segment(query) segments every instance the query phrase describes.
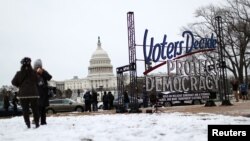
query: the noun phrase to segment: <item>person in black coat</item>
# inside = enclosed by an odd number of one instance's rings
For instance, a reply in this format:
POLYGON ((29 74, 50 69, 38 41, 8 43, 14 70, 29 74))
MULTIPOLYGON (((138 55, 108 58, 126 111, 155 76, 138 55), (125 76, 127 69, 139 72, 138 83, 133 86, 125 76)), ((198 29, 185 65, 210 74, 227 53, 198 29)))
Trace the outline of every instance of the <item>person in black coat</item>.
POLYGON ((29 109, 31 104, 31 107, 36 128, 39 127, 39 120, 38 101, 39 96, 38 92, 37 85, 38 80, 35 72, 32 68, 31 63, 31 59, 27 57, 26 57, 21 60, 22 67, 21 65, 21 70, 17 72, 11 82, 13 83, 11 84, 19 88, 19 92, 17 96, 20 100, 21 105, 22 107, 24 120, 28 128, 30 128, 30 120, 29 116, 30 112, 29 109))
POLYGON ((157 104, 157 98, 156 93, 152 92, 151 91, 150 97, 150 101, 152 106, 157 104))
POLYGON ((143 87, 143 93, 142 91, 143 97, 143 106, 144 108, 148 107, 148 103, 149 99, 148 94, 146 90, 146 86, 144 84, 143 87))
POLYGON ((239 88, 239 83, 236 79, 232 81, 231 80, 231 84, 233 89, 233 94, 235 98, 236 102, 239 102, 239 96, 238 92, 239 88))
POLYGON ((98 111, 98 107, 97 106, 98 102, 97 97, 97 92, 96 91, 92 91, 92 101, 93 111, 98 111))
POLYGON ((109 105, 108 101, 109 102, 107 93, 106 92, 105 90, 104 93, 104 94, 102 98, 103 104, 103 110, 108 110, 108 103, 109 105))
POLYGON ((84 96, 85 102, 85 111, 87 111, 91 112, 91 103, 92 97, 90 93, 90 91, 88 91, 84 94, 83 98, 84 96))
POLYGON ((12 99, 13 109, 16 114, 17 111, 17 106, 18 102, 17 95, 17 91, 16 93, 15 91, 14 96, 12 99))
POLYGON ((129 108, 130 98, 129 100, 128 92, 126 91, 124 91, 124 103, 126 110, 129 108))
POLYGON ((38 83, 37 83, 39 95, 40 96, 39 101, 39 107, 40 119, 41 125, 45 125, 47 124, 46 119, 46 107, 49 106, 49 98, 48 81, 50 81, 52 78, 52 76, 43 68, 41 59, 37 59, 34 63, 34 69, 36 72, 38 79, 38 83))
POLYGON ((109 110, 113 109, 113 105, 114 97, 110 91, 108 93, 108 101, 109 105, 108 108, 109 110))
POLYGON ((7 111, 9 110, 10 103, 9 102, 9 93, 8 92, 4 94, 3 102, 4 102, 3 106, 6 112, 7 111))

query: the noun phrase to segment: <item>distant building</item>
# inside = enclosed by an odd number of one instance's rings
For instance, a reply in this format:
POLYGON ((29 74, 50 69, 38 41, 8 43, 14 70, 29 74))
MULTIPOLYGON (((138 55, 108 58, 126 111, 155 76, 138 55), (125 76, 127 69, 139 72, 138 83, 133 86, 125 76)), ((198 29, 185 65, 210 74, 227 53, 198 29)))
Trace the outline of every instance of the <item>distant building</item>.
MULTIPOLYGON (((117 86, 117 79, 113 72, 113 67, 111 63, 111 61, 107 53, 101 46, 100 36, 99 38, 98 36, 98 41, 96 50, 94 52, 91 57, 89 62, 90 62, 88 69, 88 73, 87 77, 83 78, 79 78, 75 76, 71 79, 63 81, 50 81, 50 85, 54 86, 61 90, 61 91, 69 89, 71 89, 74 94, 77 94, 78 89, 82 92, 86 90, 91 90, 93 89, 100 92, 101 91, 112 91, 113 95, 115 93, 117 86)), ((128 83, 128 81, 124 83, 128 83)))

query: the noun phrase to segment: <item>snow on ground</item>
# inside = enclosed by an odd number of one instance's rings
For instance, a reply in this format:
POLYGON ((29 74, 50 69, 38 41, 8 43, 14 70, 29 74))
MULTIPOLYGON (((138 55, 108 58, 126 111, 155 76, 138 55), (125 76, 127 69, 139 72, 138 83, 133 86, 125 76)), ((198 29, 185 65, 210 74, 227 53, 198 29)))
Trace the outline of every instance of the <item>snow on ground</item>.
POLYGON ((219 115, 207 114, 202 114, 164 113, 158 113, 150 114, 142 113, 140 114, 124 114, 84 115, 78 116, 72 115, 55 117, 51 116, 47 118, 47 125, 35 129, 33 124, 29 130, 25 125, 22 117, 15 117, 7 119, 0 119, 0 141, 129 141, 133 140, 140 141, 179 141, 184 139, 186 141, 207 141, 207 131, 208 125, 215 124, 227 124, 225 125, 234 124, 250 124, 250 118, 242 117, 238 116, 238 117, 219 115))

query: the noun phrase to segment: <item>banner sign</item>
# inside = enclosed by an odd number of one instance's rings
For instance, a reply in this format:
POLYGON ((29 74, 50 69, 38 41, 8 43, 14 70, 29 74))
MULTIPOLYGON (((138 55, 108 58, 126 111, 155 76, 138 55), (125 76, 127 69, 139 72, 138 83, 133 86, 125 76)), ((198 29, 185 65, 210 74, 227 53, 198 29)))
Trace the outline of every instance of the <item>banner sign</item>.
POLYGON ((161 102, 162 100, 163 102, 168 101, 183 101, 190 100, 194 100, 201 99, 199 100, 205 99, 209 99, 210 93, 203 92, 199 93, 178 93, 168 94, 164 94, 162 98, 158 100, 161 102))
POLYGON ((143 49, 145 63, 148 64, 152 61, 157 62, 161 61, 162 63, 145 71, 144 73, 145 75, 151 71, 163 65, 167 64, 167 75, 163 76, 146 76, 146 86, 147 91, 152 91, 155 87, 156 91, 202 91, 218 89, 218 65, 217 60, 213 59, 203 60, 205 59, 185 59, 179 60, 179 59, 193 54, 207 51, 211 51, 216 49, 216 40, 213 34, 208 38, 202 38, 196 39, 191 31, 184 31, 182 34, 183 40, 171 42, 171 41, 167 42, 167 35, 164 35, 162 43, 154 43, 154 39, 155 38, 151 37, 149 49, 146 44, 147 42, 148 31, 146 28, 144 36, 143 49))
POLYGON ((147 44, 146 46, 148 30, 146 28, 144 35, 143 48, 144 58, 147 65, 152 59, 153 62, 157 62, 161 59, 162 60, 166 60, 166 59, 170 60, 175 58, 185 53, 187 54, 191 54, 192 52, 196 50, 209 49, 215 49, 216 47, 216 40, 212 33, 210 38, 200 38, 200 40, 196 40, 194 37, 193 33, 190 31, 185 31, 182 33, 182 37, 185 39, 183 40, 172 42, 167 42, 167 35, 165 35, 164 34, 162 43, 158 43, 154 44, 154 37, 151 37, 149 50, 147 53, 147 44))

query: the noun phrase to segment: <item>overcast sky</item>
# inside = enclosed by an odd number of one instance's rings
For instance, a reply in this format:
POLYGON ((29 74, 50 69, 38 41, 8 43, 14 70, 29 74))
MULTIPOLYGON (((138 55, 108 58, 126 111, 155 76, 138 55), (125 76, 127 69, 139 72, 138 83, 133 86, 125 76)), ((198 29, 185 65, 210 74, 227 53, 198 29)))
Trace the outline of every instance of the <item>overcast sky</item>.
MULTIPOLYGON (((128 56, 127 19, 127 11, 134 11, 135 23, 136 44, 142 44, 145 29, 149 30, 148 37, 154 37, 156 42, 162 42, 163 35, 167 33, 167 41, 176 41, 180 38, 181 28, 189 23, 195 22, 194 12, 197 8, 211 4, 219 4, 223 1, 217 0, 124 0, 38 0, 0 0, 0 86, 5 85, 11 85, 11 81, 16 72, 20 69, 20 60, 26 56, 31 57, 32 63, 39 58, 43 61, 44 68, 53 76, 53 80, 60 81, 73 78, 74 75, 84 79, 88 74, 89 59, 97 47, 98 35, 101 39, 102 47, 108 54, 114 69, 113 70, 115 75, 115 68, 128 64, 129 61, 128 56)), ((141 76, 144 68, 143 62, 138 62, 138 75, 141 76)), ((138 59, 143 59, 142 47, 138 47, 136 55, 138 59)))

